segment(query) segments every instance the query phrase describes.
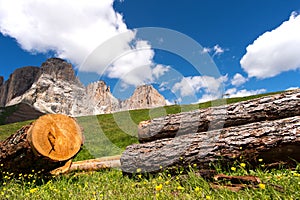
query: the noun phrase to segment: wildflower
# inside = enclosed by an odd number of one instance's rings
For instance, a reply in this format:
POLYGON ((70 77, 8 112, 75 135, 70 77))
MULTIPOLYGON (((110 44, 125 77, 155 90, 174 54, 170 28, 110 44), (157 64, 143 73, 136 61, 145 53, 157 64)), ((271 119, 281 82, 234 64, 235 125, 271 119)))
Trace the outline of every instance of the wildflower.
POLYGON ((258 159, 259 162, 262 162, 264 160, 262 159, 258 159))
POLYGON ((166 181, 165 184, 168 185, 169 185, 170 181, 166 181))
POLYGON ((180 157, 180 160, 183 160, 183 157, 180 157))
POLYGON ((194 190, 195 192, 199 192, 200 190, 201 189, 197 186, 194 190))
POLYGON ((171 174, 166 175, 169 177, 171 177, 171 174))
POLYGON ((160 184, 155 187, 156 191, 158 191, 162 190, 163 185, 161 184, 160 184))
POLYGON ((3 165, 4 164, 0 164, 1 168, 3 165))
POLYGON ((159 193, 156 193, 156 198, 160 197, 159 196, 159 193))
POLYGON ((161 180, 162 180, 162 176, 159 176, 158 179, 161 180))
POLYGON ((142 176, 141 173, 140 175, 139 173, 138 178, 140 178, 141 180, 142 176))
POLYGON ((139 167, 136 171, 138 172, 136 173, 140 173, 142 171, 139 167))
POLYGON ((193 164, 193 167, 197 167, 197 164, 193 164))
POLYGON ((36 192, 38 189, 39 188, 33 188, 32 190, 31 188, 29 192, 32 193, 36 192))
POLYGON ((236 167, 231 167, 232 172, 233 171, 236 171, 236 167))
POLYGON ((183 188, 180 184, 177 188, 179 190, 184 190, 184 186, 183 188))
POLYGON ((244 148, 241 147, 238 149, 242 150, 244 148))
POLYGON ((160 170, 161 169, 164 167, 160 166, 160 170))
POLYGON ((258 185, 260 189, 265 189, 266 188, 265 184, 260 183, 259 185, 258 185))
POLYGON ((240 163, 240 166, 244 168, 246 165, 245 163, 240 163))
POLYGON ((36 170, 32 169, 32 173, 36 172, 34 171, 36 170))
POLYGON ((212 198, 208 195, 206 195, 206 199, 210 199, 212 198))

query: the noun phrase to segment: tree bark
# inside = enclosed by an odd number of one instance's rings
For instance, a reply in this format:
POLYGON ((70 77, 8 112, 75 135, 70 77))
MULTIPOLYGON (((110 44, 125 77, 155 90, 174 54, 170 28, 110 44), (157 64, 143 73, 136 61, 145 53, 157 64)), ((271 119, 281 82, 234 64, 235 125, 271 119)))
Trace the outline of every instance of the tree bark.
POLYGON ((136 144, 128 146, 121 156, 121 170, 127 173, 134 173, 138 171, 147 172, 155 172, 168 167, 176 166, 187 167, 192 164, 196 164, 201 169, 210 169, 211 164, 219 164, 231 166, 236 160, 241 158, 255 167, 259 159, 263 159, 263 162, 267 164, 281 161, 289 163, 294 163, 293 159, 300 162, 300 116, 294 117, 271 121, 257 122, 239 126, 230 127, 222 129, 205 132, 183 135, 173 138, 169 138, 153 141, 148 143, 136 144))
POLYGON ((0 143, 0 157, 1 169, 2 171, 17 172, 23 172, 25 173, 34 171, 36 172, 40 171, 49 172, 54 169, 65 164, 70 159, 76 155, 79 151, 83 141, 83 137, 81 129, 73 118, 59 114, 48 114, 41 117, 31 124, 23 127, 4 141, 0 143))
POLYGON ((257 99, 240 102, 228 105, 214 107, 176 114, 168 115, 168 116, 141 122, 138 129, 138 137, 140 142, 142 143, 164 138, 173 138, 176 136, 192 133, 201 132, 235 126, 267 120, 275 120, 300 115, 300 90, 294 90, 271 96, 262 97, 257 99))

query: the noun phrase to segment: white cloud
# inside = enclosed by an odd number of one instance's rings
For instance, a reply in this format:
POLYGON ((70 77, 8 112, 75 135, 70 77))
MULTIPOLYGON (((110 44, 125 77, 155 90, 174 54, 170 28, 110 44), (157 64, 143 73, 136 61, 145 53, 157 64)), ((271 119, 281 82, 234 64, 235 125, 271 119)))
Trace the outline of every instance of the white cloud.
POLYGON ((157 65, 153 68, 152 72, 155 78, 157 79, 162 76, 167 72, 169 71, 171 67, 170 66, 166 66, 159 64, 157 65))
POLYGON ((236 88, 233 88, 226 90, 225 95, 226 93, 227 97, 241 97, 255 95, 259 94, 267 92, 266 91, 266 89, 250 90, 242 89, 244 90, 237 90, 236 88))
POLYGON ((203 54, 207 53, 211 53, 213 58, 214 56, 223 54, 226 50, 227 51, 228 50, 221 47, 221 46, 217 44, 216 46, 215 44, 215 46, 211 48, 209 47, 205 47, 203 48, 201 53, 203 54))
POLYGON ((263 79, 264 78, 273 77, 285 71, 300 69, 300 58, 299 54, 300 50, 300 15, 298 15, 294 12, 290 17, 289 20, 284 22, 280 26, 273 30, 265 33, 256 39, 252 44, 247 47, 247 52, 243 57, 240 62, 243 69, 247 72, 249 77, 255 77, 263 79))
POLYGON ((245 81, 246 83, 248 79, 242 76, 241 74, 237 73, 236 73, 231 81, 231 84, 235 86, 239 86, 245 83, 245 81))
POLYGON ((166 105, 174 105, 175 103, 171 101, 166 99, 166 105))
POLYGON ((91 53, 100 45, 109 40, 105 50, 89 60, 89 65, 81 66, 80 71, 98 72, 103 75, 103 70, 108 70, 104 73, 110 77, 116 78, 120 78, 127 84, 140 84, 151 80, 152 76, 156 77, 164 73, 162 68, 153 69, 153 60, 154 52, 146 41, 135 41, 136 32, 128 29, 123 19, 122 15, 114 10, 113 5, 114 0, 53 0, 47 1, 25 0, 0 0, 0 31, 3 35, 15 38, 22 48, 27 51, 35 53, 45 53, 50 51, 55 53, 57 57, 63 58, 68 60, 79 67, 91 53), (107 69, 105 69, 112 59, 116 61, 107 69), (116 59, 116 53, 124 53, 116 59), (108 39, 118 35, 113 41, 108 39), (133 41, 137 42, 132 46, 133 41))
POLYGON ((206 94, 202 95, 202 96, 198 101, 197 103, 201 103, 214 100, 220 98, 220 96, 215 94, 206 94))
POLYGON ((286 91, 291 90, 295 90, 300 88, 298 87, 289 87, 291 88, 287 88, 286 91))
POLYGON ((218 93, 219 90, 223 83, 227 81, 227 75, 216 78, 208 76, 199 76, 183 77, 180 82, 175 83, 172 89, 172 93, 173 91, 174 93, 179 91, 182 97, 191 96, 196 95, 194 94, 198 92, 202 89, 204 89, 206 93, 218 93))

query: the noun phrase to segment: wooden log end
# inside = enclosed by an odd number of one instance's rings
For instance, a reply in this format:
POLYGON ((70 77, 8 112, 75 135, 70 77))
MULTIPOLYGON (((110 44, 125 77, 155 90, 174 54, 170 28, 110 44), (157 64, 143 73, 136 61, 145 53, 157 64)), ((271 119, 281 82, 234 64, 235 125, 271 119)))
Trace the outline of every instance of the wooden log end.
POLYGON ((78 153, 82 144, 83 139, 83 135, 81 129, 74 119, 68 116, 60 114, 50 114, 42 116, 35 121, 28 132, 27 139, 32 147, 36 153, 46 157, 53 161, 64 161, 68 160, 74 156, 78 153))

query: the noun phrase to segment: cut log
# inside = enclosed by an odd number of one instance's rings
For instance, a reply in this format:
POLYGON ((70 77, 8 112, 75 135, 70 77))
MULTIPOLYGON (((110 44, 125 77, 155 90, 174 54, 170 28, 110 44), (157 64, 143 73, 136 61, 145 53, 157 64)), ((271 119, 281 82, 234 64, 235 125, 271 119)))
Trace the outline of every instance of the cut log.
POLYGON ((2 166, 1 171, 18 172, 22 172, 41 171, 48 172, 64 164, 78 153, 81 147, 83 141, 83 137, 81 129, 73 118, 59 114, 48 114, 41 117, 31 124, 23 127, 4 141, 0 143, 0 162, 2 166))
POLYGON ((66 163, 66 165, 51 171, 51 174, 56 175, 68 173, 76 171, 97 171, 101 169, 118 168, 122 167, 121 166, 120 159, 121 156, 119 155, 117 156, 103 157, 101 158, 86 160, 74 162, 66 163))
POLYGON ((231 166, 237 159, 241 158, 253 166, 259 163, 258 160, 263 158, 263 162, 267 164, 282 161, 288 164, 295 164, 295 160, 300 162, 300 116, 294 117, 271 121, 257 122, 249 124, 204 132, 184 135, 173 138, 169 138, 153 141, 148 143, 136 144, 128 146, 121 156, 121 169, 126 173, 134 173, 138 171, 147 172, 155 172, 168 167, 176 166, 187 167, 192 164, 196 164, 201 169, 209 169, 212 164, 220 164, 223 166, 231 166))
POLYGON ((170 115, 163 117, 141 122, 138 129, 138 138, 141 143, 146 142, 153 141, 157 139, 168 138, 173 138, 176 136, 192 133, 201 132, 228 127, 241 125, 249 123, 267 120, 275 120, 300 115, 300 90, 296 90, 292 91, 289 91, 279 94, 232 104, 228 105, 220 106, 175 114, 170 115))

